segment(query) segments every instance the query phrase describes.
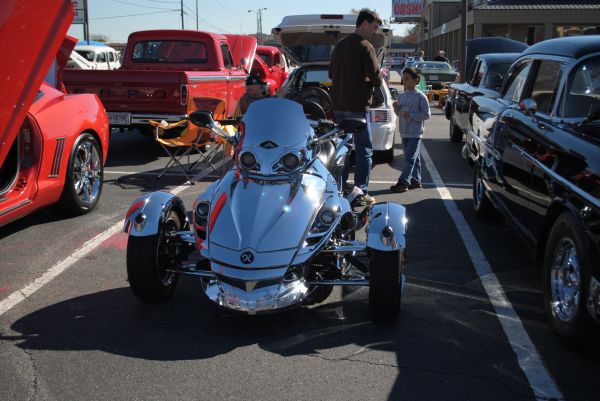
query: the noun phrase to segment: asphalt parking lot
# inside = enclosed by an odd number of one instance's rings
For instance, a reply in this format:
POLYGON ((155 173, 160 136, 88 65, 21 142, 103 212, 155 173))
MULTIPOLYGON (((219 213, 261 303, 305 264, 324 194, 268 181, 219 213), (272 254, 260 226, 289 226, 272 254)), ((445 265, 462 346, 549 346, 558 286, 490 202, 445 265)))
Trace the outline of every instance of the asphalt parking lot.
POLYGON ((448 123, 440 109, 432 107, 432 118, 427 122, 424 142, 424 188, 397 195, 387 190, 400 174, 403 152, 397 140, 394 163, 374 165, 369 192, 378 199, 405 204, 409 221, 407 239, 407 285, 403 295, 401 316, 392 324, 383 325, 371 323, 367 307, 368 289, 336 290, 323 304, 271 316, 242 316, 217 314, 202 301, 196 279, 181 279, 174 297, 160 305, 145 305, 133 297, 126 280, 125 261, 126 236, 119 231, 128 206, 140 194, 155 190, 175 190, 189 208, 197 195, 219 174, 212 172, 196 185, 185 185, 183 177, 173 174, 157 180, 154 175, 167 160, 161 148, 149 139, 132 132, 113 132, 102 200, 94 213, 70 219, 49 208, 0 229, 0 400, 99 400, 114 399, 145 400, 247 399, 268 400, 482 400, 547 399, 598 400, 596 379, 600 374, 600 346, 592 343, 569 349, 555 340, 545 320, 541 288, 541 270, 510 228, 501 221, 485 223, 478 220, 471 209, 471 168, 460 156, 460 145, 448 141, 448 123))

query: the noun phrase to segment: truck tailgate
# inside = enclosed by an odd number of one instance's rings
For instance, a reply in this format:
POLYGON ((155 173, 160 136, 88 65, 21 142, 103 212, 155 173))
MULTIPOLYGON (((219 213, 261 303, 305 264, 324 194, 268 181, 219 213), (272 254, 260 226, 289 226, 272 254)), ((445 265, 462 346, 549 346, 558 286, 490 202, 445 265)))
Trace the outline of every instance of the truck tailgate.
POLYGON ((63 81, 68 93, 92 93, 98 95, 102 101, 106 110, 110 112, 116 112, 120 111, 134 113, 138 112, 162 114, 166 113, 181 114, 186 114, 187 106, 182 104, 181 93, 181 86, 187 83, 186 73, 179 71, 120 70, 109 70, 105 71, 93 70, 63 70, 63 81))

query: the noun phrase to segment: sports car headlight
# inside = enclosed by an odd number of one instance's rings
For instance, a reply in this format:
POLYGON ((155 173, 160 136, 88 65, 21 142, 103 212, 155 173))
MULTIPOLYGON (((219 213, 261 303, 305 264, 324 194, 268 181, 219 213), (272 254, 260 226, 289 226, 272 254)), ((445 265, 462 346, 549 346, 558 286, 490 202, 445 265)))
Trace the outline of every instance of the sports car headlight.
POLYGON ((244 151, 239 155, 238 159, 240 163, 241 167, 247 170, 251 170, 255 168, 257 165, 257 161, 255 156, 252 152, 248 151, 244 151))
POLYGON ((281 159, 281 164, 286 171, 292 171, 296 170, 299 166, 301 161, 300 160, 299 156, 295 153, 290 152, 290 153, 285 154, 281 159))

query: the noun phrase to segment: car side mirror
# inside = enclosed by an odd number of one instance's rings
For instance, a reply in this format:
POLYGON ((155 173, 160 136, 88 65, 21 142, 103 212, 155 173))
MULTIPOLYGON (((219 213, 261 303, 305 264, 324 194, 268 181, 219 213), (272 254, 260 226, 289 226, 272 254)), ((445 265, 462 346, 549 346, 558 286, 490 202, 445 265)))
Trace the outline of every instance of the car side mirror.
POLYGON ((525 114, 533 117, 537 111, 538 107, 537 102, 534 100, 530 98, 525 98, 527 99, 522 100, 519 105, 520 110, 525 114))
POLYGON ((189 121, 193 124, 199 127, 206 128, 211 128, 214 124, 214 119, 212 113, 207 111, 193 111, 189 117, 189 121))
POLYGON ((396 88, 390 88, 390 92, 393 100, 397 100, 399 93, 398 89, 396 88))

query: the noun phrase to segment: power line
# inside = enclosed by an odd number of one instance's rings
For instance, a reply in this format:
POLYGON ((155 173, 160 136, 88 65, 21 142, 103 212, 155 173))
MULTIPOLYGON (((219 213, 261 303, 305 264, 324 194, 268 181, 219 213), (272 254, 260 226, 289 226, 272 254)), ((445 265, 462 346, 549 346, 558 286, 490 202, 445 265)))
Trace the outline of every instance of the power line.
POLYGON ((133 14, 105 17, 94 18, 90 18, 90 20, 102 20, 107 19, 122 18, 126 17, 137 16, 153 14, 159 14, 173 12, 177 12, 181 11, 179 9, 175 9, 175 10, 164 11, 160 11, 144 13, 133 14))
POLYGON ((203 24, 217 31, 220 31, 226 33, 232 33, 214 25, 202 18, 196 15, 196 13, 189 7, 185 4, 184 5, 184 9, 186 9, 189 11, 184 11, 184 14, 192 16, 198 18, 199 21, 203 22, 203 24))
POLYGON ((161 8, 144 5, 132 3, 126 1, 120 0, 111 0, 111 1, 128 5, 144 8, 147 8, 161 10, 166 10, 171 11, 171 9, 161 8))

